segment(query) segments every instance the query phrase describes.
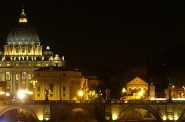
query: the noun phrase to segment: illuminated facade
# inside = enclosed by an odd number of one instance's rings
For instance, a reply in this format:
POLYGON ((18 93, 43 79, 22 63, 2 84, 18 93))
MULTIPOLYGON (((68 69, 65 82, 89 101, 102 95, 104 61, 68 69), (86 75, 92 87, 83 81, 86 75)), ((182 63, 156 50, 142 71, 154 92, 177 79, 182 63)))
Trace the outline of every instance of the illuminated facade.
POLYGON ((6 45, 4 45, 4 52, 0 50, 0 81, 5 82, 7 83, 6 88, 9 92, 14 93, 19 89, 29 89, 30 84, 29 86, 31 80, 32 80, 33 75, 33 71, 41 67, 54 66, 64 66, 65 64, 64 57, 60 58, 58 54, 54 55, 49 46, 46 47, 45 51, 43 51, 41 43, 39 37, 37 33, 33 28, 29 27, 29 26, 26 15, 24 11, 24 9, 22 9, 22 14, 21 12, 18 25, 16 28, 12 29, 8 35, 6 45))
POLYGON ((59 67, 55 66, 57 67, 44 67, 34 71, 34 78, 33 78, 36 83, 34 86, 34 100, 45 100, 47 95, 49 100, 80 100, 80 99, 84 100, 88 99, 86 97, 85 89, 89 88, 88 87, 88 85, 87 80, 86 80, 82 77, 82 73, 76 69, 71 69, 64 67, 59 67), (79 93, 80 90, 81 92, 81 94, 77 94, 79 93), (46 94, 46 91, 48 91, 48 94, 46 94))
POLYGON ((128 83, 127 86, 127 92, 128 96, 125 97, 128 99, 143 99, 146 94, 147 96, 148 91, 147 93, 148 89, 148 83, 145 82, 145 81, 138 77, 135 78, 128 83))

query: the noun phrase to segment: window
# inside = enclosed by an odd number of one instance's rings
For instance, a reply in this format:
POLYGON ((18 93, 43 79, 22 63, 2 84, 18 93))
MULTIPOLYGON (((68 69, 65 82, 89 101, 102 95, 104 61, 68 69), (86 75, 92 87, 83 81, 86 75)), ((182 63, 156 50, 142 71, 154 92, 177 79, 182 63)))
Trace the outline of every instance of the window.
POLYGON ((5 65, 9 67, 10 65, 10 63, 8 63, 5 65))
POLYGON ((44 65, 47 66, 48 66, 48 64, 44 65))
POLYGON ((2 66, 1 63, 0 66, 2 66))
POLYGON ((32 52, 31 51, 31 47, 28 48, 28 53, 32 52))
POLYGON ((38 92, 37 97, 40 97, 40 93, 39 94, 38 92))
POLYGON ((66 89, 64 85, 63 87, 63 91, 66 91, 66 89))
POLYGON ((51 82, 50 87, 50 91, 53 92, 53 84, 51 82))
POLYGON ((40 86, 37 87, 37 92, 40 92, 40 86))
POLYGON ((6 72, 6 80, 10 80, 10 72, 6 72))
POLYGON ((31 74, 28 74, 28 79, 31 80, 31 74))
POLYGON ((25 48, 22 48, 22 53, 25 53, 25 48))
POLYGON ((53 94, 50 94, 50 97, 53 97, 53 94))
POLYGON ((26 72, 23 72, 22 75, 22 79, 26 79, 26 72))
POLYGON ((17 54, 19 49, 17 48, 16 48, 16 52, 17 54))
POLYGON ((16 80, 19 80, 19 74, 16 74, 16 80))
POLYGON ((63 93, 63 97, 67 96, 65 95, 67 94, 63 93))

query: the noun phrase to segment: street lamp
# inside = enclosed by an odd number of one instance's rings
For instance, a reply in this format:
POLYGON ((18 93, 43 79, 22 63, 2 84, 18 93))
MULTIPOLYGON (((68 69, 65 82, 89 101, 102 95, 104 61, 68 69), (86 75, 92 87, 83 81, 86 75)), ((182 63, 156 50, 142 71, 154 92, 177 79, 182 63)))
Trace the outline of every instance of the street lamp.
POLYGON ((78 91, 78 95, 80 99, 80 104, 84 93, 82 92, 84 91, 80 90, 78 91))
POLYGON ((141 99, 144 93, 142 89, 140 92, 139 90, 139 94, 140 98, 141 99))

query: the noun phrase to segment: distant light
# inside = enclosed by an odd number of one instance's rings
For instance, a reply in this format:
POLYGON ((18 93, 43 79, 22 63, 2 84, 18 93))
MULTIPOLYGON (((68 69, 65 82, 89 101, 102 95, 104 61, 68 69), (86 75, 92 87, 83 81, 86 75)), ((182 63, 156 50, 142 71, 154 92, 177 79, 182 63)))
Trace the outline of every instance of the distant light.
POLYGON ((117 120, 118 118, 118 114, 117 113, 113 113, 112 118, 112 120, 117 120))
POLYGON ((81 89, 79 92, 78 90, 78 94, 81 98, 83 95, 83 91, 81 89))
POLYGON ((50 47, 48 46, 45 48, 48 50, 50 50, 50 47))
POLYGON ((23 100, 26 96, 26 94, 33 94, 33 92, 32 91, 24 90, 19 90, 17 94, 18 98, 21 100, 23 100))
POLYGON ((10 97, 10 93, 6 93, 7 98, 9 95, 10 97))
POLYGON ((6 93, 2 91, 1 92, 0 90, 0 95, 2 95, 6 93))
POLYGON ((167 121, 167 118, 165 114, 162 119, 165 121, 166 119, 167 121))

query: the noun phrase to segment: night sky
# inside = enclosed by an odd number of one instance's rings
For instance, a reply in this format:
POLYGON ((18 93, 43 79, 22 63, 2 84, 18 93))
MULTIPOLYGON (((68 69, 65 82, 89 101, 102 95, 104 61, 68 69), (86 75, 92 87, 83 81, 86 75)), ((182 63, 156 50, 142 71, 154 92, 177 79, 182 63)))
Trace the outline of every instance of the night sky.
POLYGON ((75 0, 70 1, 68 0, 62 0, 58 1, 54 0, 31 0, 23 2, 20 0, 8 0, 4 1, 1 1, 0 8, 0 13, 1 17, 0 22, 0 46, 2 50, 5 43, 7 35, 10 30, 17 25, 19 15, 21 12, 21 6, 25 5, 25 12, 27 15, 29 23, 38 33, 43 46, 49 45, 54 52, 65 56, 68 65, 100 66, 107 67, 114 67, 126 65, 138 65, 146 63, 146 59, 160 56, 163 51, 174 48, 178 45, 181 45, 185 43, 184 36, 184 21, 185 15, 184 2, 179 0, 171 2, 167 0, 161 1, 129 1, 121 0, 105 1, 99 0, 95 1, 75 0))

